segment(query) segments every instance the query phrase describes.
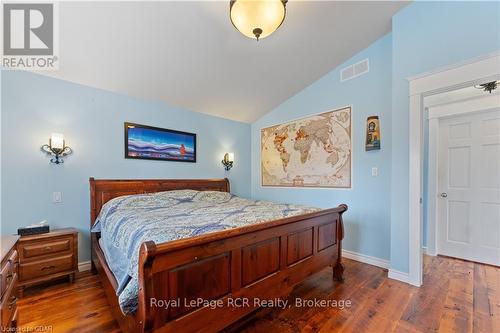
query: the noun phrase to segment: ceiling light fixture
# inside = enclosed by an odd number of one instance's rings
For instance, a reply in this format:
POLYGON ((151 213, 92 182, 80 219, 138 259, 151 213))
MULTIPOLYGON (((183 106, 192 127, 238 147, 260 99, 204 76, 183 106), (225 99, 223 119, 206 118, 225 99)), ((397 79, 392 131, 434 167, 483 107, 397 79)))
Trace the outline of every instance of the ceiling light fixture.
POLYGON ((500 82, 500 81, 492 81, 482 84, 473 86, 478 89, 485 90, 483 91, 488 92, 491 94, 492 91, 496 89, 497 89, 498 85, 500 82))
POLYGON ((270 35, 279 28, 285 19, 286 11, 286 4, 288 0, 230 0, 230 19, 235 28, 247 37, 259 40, 270 35))

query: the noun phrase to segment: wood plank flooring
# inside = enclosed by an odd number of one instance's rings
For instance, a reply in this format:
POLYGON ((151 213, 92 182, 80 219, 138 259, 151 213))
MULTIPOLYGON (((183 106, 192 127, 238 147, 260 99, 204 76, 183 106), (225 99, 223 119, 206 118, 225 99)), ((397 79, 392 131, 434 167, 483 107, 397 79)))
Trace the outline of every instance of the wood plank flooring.
MULTIPOLYGON (((291 305, 288 309, 262 309, 229 328, 228 332, 366 332, 380 333, 395 332, 407 333, 430 332, 482 332, 489 333, 500 332, 500 268, 449 258, 424 256, 424 287, 418 288, 387 278, 387 270, 345 259, 345 282, 333 282, 331 269, 325 269, 297 286, 289 298, 291 305), (351 306, 342 309, 337 307, 295 307, 295 299, 351 300, 351 306)), ((97 276, 82 274, 73 285, 65 282, 55 285, 38 287, 26 290, 26 296, 18 301, 20 331, 71 332, 120 332, 110 312, 107 301, 97 276)))

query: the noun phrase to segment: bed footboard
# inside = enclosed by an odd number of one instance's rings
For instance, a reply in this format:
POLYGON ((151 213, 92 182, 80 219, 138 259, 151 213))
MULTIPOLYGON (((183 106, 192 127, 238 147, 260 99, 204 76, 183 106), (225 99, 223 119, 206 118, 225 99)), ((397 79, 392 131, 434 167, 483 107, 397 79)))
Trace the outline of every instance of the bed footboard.
POLYGON ((224 328, 259 307, 263 302, 288 295, 296 284, 327 266, 333 266, 333 277, 341 281, 343 269, 341 261, 341 245, 344 233, 343 229, 342 214, 347 208, 346 204, 339 207, 304 215, 157 245, 152 242, 142 243, 139 265, 139 305, 137 314, 137 322, 141 332, 172 332, 182 330, 182 332, 214 332, 224 328))

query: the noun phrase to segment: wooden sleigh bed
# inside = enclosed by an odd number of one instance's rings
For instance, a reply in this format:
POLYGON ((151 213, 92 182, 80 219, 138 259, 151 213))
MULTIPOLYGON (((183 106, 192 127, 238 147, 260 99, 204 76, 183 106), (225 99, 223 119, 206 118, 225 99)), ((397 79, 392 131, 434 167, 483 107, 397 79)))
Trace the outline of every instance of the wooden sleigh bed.
MULTIPOLYGON (((333 277, 342 281, 341 245, 344 233, 342 215, 347 209, 346 204, 334 208, 296 216, 159 244, 147 241, 141 245, 139 261, 139 289, 138 308, 135 315, 124 315, 119 306, 116 294, 117 282, 107 263, 99 243, 100 233, 91 233, 92 251, 92 271, 99 274, 113 313, 123 332, 217 332, 255 310, 253 299, 273 299, 277 297, 286 297, 298 283, 327 266, 333 266, 333 277), (201 306, 194 310, 181 307, 163 307, 153 306, 152 300, 217 300, 224 305, 213 308, 201 306), (234 301, 248 299, 248 306, 233 306, 227 303, 230 299, 234 301)), ((96 180, 90 177, 91 228, 103 205, 108 201, 118 196, 182 189, 207 190, 229 192, 230 188, 228 179, 198 180, 96 180)))

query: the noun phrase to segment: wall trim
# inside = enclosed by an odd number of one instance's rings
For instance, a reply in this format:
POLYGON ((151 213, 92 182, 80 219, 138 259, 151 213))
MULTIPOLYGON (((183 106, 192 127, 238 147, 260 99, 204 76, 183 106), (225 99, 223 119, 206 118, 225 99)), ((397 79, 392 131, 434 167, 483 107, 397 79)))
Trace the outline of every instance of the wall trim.
POLYGON ((435 74, 453 69, 478 62, 479 61, 480 61, 500 55, 500 51, 494 51, 490 53, 489 53, 476 57, 459 62, 446 66, 441 67, 436 69, 421 73, 407 78, 408 81, 410 81, 423 78, 427 76, 435 75, 435 74))
POLYGON ((473 85, 500 79, 499 65, 500 54, 486 56, 480 60, 466 63, 467 64, 453 66, 452 68, 414 79, 409 79, 409 96, 418 95, 424 95, 426 96, 472 86, 473 85))
POLYGON ((342 256, 349 259, 368 264, 386 269, 389 269, 390 265, 390 264, 389 260, 382 259, 380 258, 367 255, 348 250, 342 249, 342 256))
POLYGON ((91 269, 91 261, 83 261, 78 263, 78 268, 79 272, 88 271, 91 269))
MULTIPOLYGON (((388 269, 388 278, 400 281, 408 284, 412 284, 410 282, 409 273, 398 271, 390 268, 390 261, 376 257, 371 256, 348 250, 342 249, 342 256, 346 258, 367 264, 379 267, 381 268, 388 269)), ((422 251, 425 251, 426 247, 422 247, 422 251)))
POLYGON ((388 274, 388 278, 395 280, 397 280, 408 284, 412 284, 410 282, 409 273, 399 271, 391 269, 389 269, 388 274))

